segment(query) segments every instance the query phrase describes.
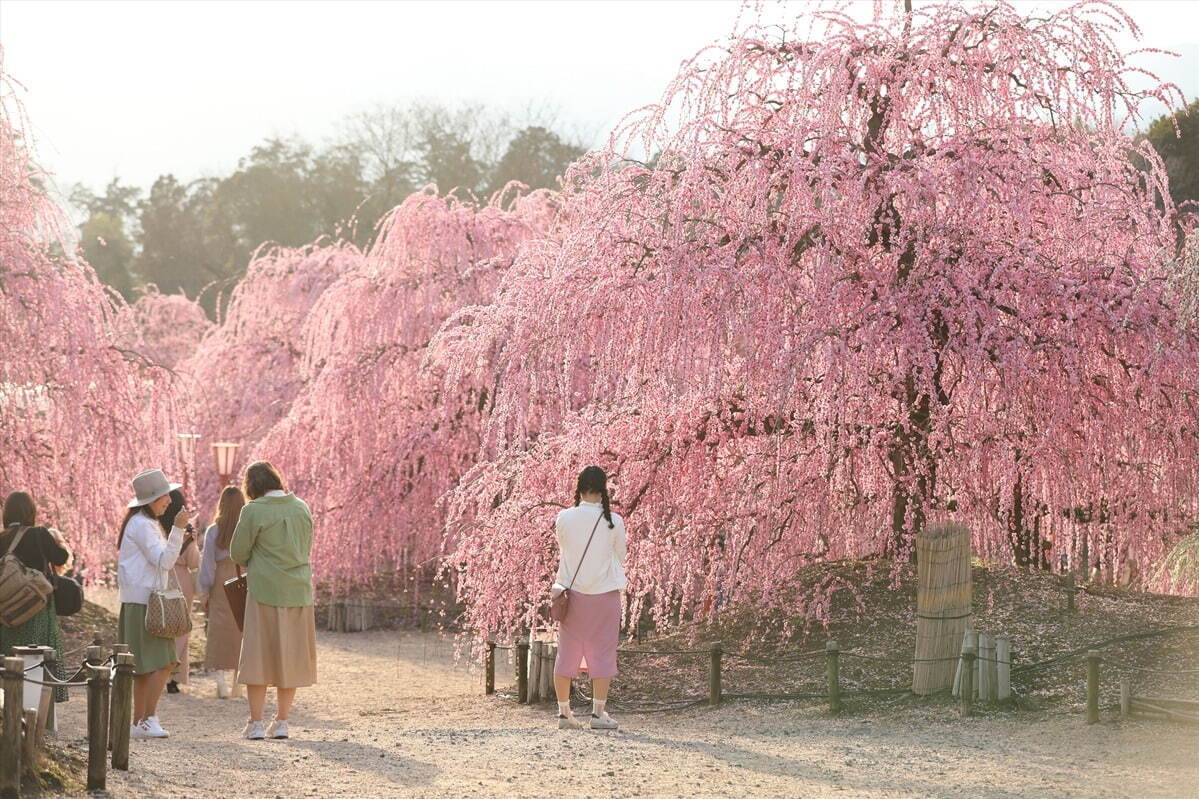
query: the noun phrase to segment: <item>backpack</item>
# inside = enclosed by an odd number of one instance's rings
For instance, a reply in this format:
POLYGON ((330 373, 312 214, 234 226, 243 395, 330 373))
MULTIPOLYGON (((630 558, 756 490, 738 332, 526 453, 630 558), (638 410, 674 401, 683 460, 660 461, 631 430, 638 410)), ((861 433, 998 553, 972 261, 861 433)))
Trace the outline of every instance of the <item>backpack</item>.
POLYGON ((46 575, 23 564, 14 552, 28 528, 23 527, 15 533, 4 556, 0 558, 0 626, 12 628, 23 624, 45 608, 54 589, 46 575))

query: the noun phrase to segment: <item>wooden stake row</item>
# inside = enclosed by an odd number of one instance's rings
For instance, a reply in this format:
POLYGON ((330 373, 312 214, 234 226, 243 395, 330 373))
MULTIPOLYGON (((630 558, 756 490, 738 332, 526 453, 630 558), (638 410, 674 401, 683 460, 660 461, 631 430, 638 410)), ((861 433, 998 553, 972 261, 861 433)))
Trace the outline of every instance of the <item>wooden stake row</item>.
MULTIPOLYGON (((115 670, 111 671, 103 659, 103 647, 93 646, 87 648, 87 728, 88 750, 87 787, 89 791, 105 790, 108 750, 111 743, 113 768, 127 770, 132 703, 134 656, 121 644, 114 647, 115 670)), ((3 660, 3 688, 4 714, 0 747, 0 799, 19 799, 21 792, 20 783, 22 772, 35 768, 41 756, 45 731, 52 716, 54 687, 42 684, 32 695, 37 697, 36 707, 21 707, 28 704, 25 688, 37 683, 26 683, 27 672, 35 682, 49 682, 54 674, 55 652, 47 647, 42 652, 42 668, 29 670, 24 657, 10 657, 3 660)))

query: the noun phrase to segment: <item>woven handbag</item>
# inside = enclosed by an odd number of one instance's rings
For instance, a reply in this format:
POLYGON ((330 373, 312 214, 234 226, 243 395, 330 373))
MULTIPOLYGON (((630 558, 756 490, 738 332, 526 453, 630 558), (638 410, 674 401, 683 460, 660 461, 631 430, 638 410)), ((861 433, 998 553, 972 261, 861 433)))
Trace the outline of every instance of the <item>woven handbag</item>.
POLYGON ((167 589, 156 589, 151 591, 147 604, 145 623, 147 632, 158 637, 173 639, 189 633, 192 627, 191 614, 189 604, 178 584, 173 567, 168 571, 168 585, 167 589), (175 583, 175 588, 169 587, 171 581, 175 583))

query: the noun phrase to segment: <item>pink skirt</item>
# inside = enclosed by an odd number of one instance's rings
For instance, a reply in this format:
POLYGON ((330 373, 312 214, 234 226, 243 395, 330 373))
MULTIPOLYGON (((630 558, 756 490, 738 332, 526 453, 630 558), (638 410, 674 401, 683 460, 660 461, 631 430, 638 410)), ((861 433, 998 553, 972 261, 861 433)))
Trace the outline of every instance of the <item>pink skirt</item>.
POLYGON ((621 612, 620 591, 615 590, 600 594, 586 594, 572 590, 567 616, 560 626, 557 656, 554 675, 576 677, 585 658, 587 672, 591 678, 610 678, 616 676, 621 612))

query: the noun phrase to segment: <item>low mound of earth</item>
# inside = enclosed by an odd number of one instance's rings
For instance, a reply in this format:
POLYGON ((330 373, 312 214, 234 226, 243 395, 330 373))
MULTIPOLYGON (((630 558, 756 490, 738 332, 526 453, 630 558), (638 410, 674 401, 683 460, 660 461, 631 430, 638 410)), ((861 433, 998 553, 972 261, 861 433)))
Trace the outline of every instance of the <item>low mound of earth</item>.
MULTIPOLYGON (((799 596, 830 596, 825 623, 734 608, 721 610, 712 621, 694 623, 627 643, 626 650, 699 650, 695 655, 622 654, 620 679, 613 696, 632 706, 707 696, 709 645, 719 641, 724 650, 750 656, 725 655, 722 660, 723 691, 727 694, 824 693, 826 684, 824 656, 796 658, 796 654, 823 649, 829 640, 836 640, 841 650, 873 659, 843 655, 839 666, 847 710, 876 712, 904 708, 949 711, 950 696, 916 697, 910 693, 915 641, 916 567, 875 561, 820 564, 799 571, 793 588, 799 596), (856 694, 894 688, 895 694, 856 694)), ((973 569, 973 628, 993 635, 1006 634, 1011 639, 1013 700, 990 709, 997 712, 1016 709, 1079 712, 1085 700, 1085 651, 1091 647, 1101 651, 1101 703, 1115 702, 1121 677, 1130 677, 1136 694, 1199 700, 1199 600, 1091 585, 1079 586, 1075 613, 1068 612, 1064 583, 1058 575, 976 564, 973 569)))

